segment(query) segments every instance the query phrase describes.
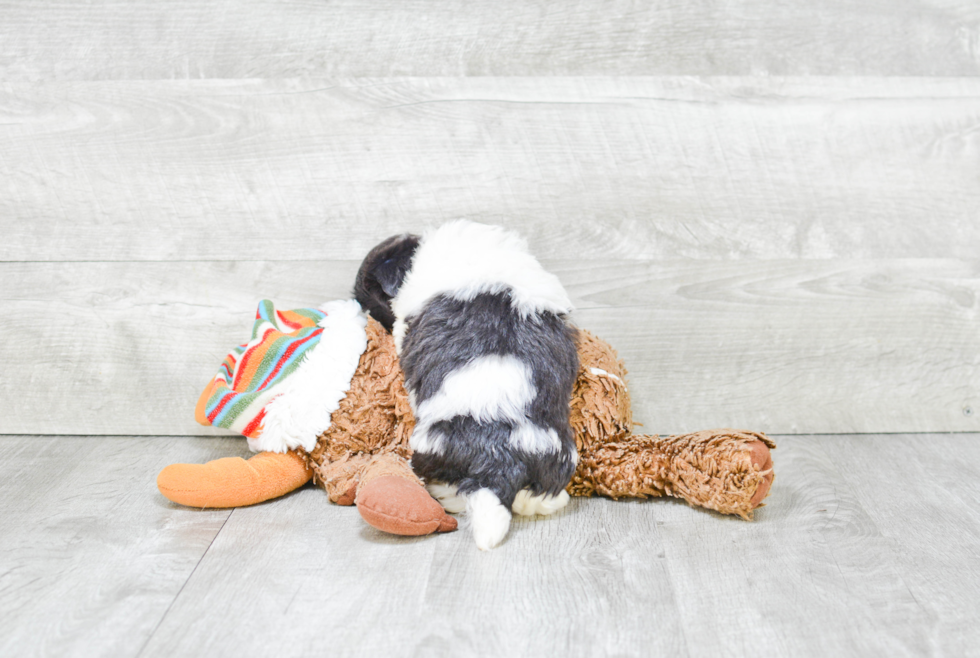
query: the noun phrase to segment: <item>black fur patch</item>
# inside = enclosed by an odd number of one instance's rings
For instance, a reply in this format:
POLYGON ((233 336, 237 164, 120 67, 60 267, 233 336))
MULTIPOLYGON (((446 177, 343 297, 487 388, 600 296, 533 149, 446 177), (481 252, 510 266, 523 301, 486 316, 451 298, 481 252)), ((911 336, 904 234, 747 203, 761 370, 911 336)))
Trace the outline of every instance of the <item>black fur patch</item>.
POLYGON ((391 308, 391 300, 395 297, 411 266, 411 262, 419 243, 419 236, 404 234, 387 239, 375 247, 363 260, 356 277, 354 289, 354 296, 364 310, 391 332, 395 318, 391 308))
POLYGON ((468 494, 482 488, 489 488, 509 510, 518 492, 526 487, 535 495, 543 494, 556 495, 566 487, 575 469, 573 458, 575 452, 574 441, 569 451, 565 445, 560 453, 527 453, 513 448, 507 443, 515 426, 505 420, 480 423, 470 416, 457 416, 450 420, 435 423, 430 430, 430 435, 439 436, 445 448, 442 454, 414 452, 411 461, 412 469, 424 479, 455 484, 460 494, 468 494))
POLYGON ((551 313, 534 314, 523 318, 513 309, 510 292, 481 294, 469 301, 460 301, 443 294, 430 301, 417 316, 406 319, 408 330, 402 346, 400 361, 406 377, 406 388, 413 392, 417 406, 437 393, 447 375, 481 357, 491 355, 513 355, 530 368, 537 395, 526 410, 528 422, 544 429, 554 429, 562 445, 559 453, 527 453, 508 444, 514 425, 505 419, 481 424, 469 415, 435 423, 429 433, 440 437, 445 450, 442 455, 414 453, 412 467, 421 478, 458 485, 461 494, 488 487, 509 509, 517 492, 528 486, 535 495, 542 493, 557 495, 568 483, 574 471, 575 442, 569 423, 569 404, 578 366, 573 329, 558 315, 551 313))

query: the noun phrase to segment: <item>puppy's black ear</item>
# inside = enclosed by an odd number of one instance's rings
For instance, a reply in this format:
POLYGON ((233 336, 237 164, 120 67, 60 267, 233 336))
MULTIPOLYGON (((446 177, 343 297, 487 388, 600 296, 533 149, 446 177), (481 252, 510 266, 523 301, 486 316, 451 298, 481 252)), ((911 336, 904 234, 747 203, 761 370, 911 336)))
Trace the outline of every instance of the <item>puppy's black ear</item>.
POLYGON ((374 273, 378 283, 385 294, 391 298, 395 297, 408 271, 411 261, 406 259, 393 256, 386 259, 380 263, 374 273))
POLYGON ((367 255, 361 265, 356 278, 354 292, 355 297, 364 310, 368 312, 390 332, 395 319, 391 307, 391 300, 395 297, 411 267, 412 259, 419 243, 419 236, 405 234, 389 238, 378 245, 367 255))

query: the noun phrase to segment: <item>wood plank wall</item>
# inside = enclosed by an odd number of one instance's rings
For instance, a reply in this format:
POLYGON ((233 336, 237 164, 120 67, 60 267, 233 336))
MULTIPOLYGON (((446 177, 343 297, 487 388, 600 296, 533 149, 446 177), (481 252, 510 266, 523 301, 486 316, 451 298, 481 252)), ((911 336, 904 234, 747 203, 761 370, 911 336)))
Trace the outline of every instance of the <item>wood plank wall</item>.
POLYGON ((566 284, 578 306, 575 321, 612 341, 628 363, 638 420, 652 433, 734 425, 780 433, 978 431, 980 419, 980 5, 967 1, 677 3, 463 2, 209 2, 0 2, 0 433, 91 434, 209 434, 192 421, 193 402, 228 348, 245 337, 258 299, 299 306, 348 295, 359 258, 377 241, 397 231, 419 231, 458 216, 515 227, 566 284))

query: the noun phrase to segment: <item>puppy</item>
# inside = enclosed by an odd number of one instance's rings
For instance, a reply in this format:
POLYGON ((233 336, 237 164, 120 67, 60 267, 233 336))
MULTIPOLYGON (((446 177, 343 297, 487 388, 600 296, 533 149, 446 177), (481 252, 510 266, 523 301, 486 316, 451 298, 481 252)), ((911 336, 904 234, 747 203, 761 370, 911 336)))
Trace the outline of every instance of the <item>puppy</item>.
POLYGON ((446 224, 420 238, 410 235, 395 236, 375 247, 362 264, 355 284, 355 297, 367 311, 393 333, 416 423, 411 441, 413 468, 449 512, 467 511, 477 546, 485 551, 499 544, 508 532, 512 510, 521 514, 550 514, 568 503, 566 487, 575 469, 578 455, 569 421, 569 403, 578 367, 573 328, 564 319, 573 307, 558 278, 544 270, 518 235, 505 229, 461 220, 446 224))

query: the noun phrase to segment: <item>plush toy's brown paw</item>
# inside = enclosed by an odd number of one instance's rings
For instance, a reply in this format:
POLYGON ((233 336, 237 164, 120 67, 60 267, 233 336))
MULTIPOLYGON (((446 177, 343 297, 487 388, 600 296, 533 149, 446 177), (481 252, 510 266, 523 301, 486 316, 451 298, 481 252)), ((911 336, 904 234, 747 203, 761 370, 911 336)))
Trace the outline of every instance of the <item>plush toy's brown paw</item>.
POLYGON ((357 493, 356 504, 359 511, 366 522, 380 530, 397 535, 414 536, 426 535, 435 532, 448 532, 457 529, 457 520, 446 513, 438 502, 434 500, 421 485, 398 476, 388 475, 375 478, 363 484, 357 493))
POLYGON ((766 444, 759 440, 754 440, 746 446, 750 452, 752 464, 761 471, 766 472, 762 481, 759 485, 750 501, 752 509, 757 508, 768 494, 774 478, 773 465, 770 449, 766 444))

